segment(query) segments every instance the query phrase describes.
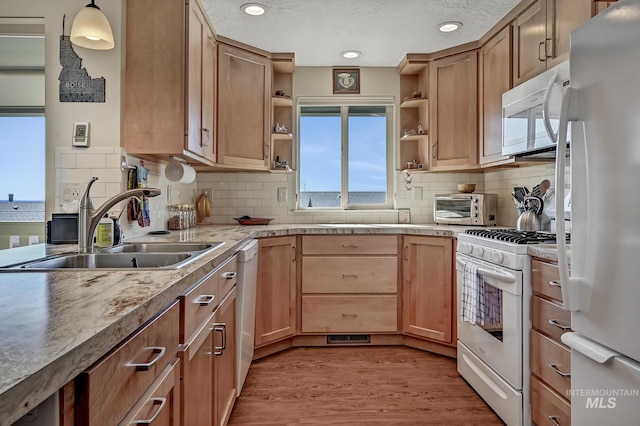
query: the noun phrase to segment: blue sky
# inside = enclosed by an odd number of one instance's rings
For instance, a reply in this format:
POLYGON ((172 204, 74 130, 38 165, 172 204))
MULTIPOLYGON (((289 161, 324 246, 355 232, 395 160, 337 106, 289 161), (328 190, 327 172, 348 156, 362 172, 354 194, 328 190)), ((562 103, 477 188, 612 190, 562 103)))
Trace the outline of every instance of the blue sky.
POLYGON ((0 172, 0 200, 7 200, 9 192, 14 194, 14 200, 24 200, 43 201, 45 197, 45 117, 15 117, 1 116, 0 121, 0 172))
MULTIPOLYGON (((300 139, 305 146, 300 153, 301 187, 302 191, 340 191, 340 163, 341 159, 340 136, 340 117, 336 116, 324 117, 302 116, 300 120, 300 139)), ((349 191, 386 191, 386 117, 358 117, 351 116, 349 120, 349 137, 350 141, 349 152, 349 191)))

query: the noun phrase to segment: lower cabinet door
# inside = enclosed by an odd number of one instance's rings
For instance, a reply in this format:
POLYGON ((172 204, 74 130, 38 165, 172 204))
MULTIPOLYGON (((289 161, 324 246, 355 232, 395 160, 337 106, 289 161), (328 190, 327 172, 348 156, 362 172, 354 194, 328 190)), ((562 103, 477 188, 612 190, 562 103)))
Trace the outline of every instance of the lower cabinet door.
POLYGON ((236 384, 237 365, 236 348, 236 288, 233 289, 217 309, 215 315, 215 321, 213 330, 215 379, 215 424, 221 426, 225 425, 229 418, 234 405, 237 393, 236 384))
POLYGON ((183 346, 179 353, 181 363, 182 419, 182 424, 197 426, 205 425, 209 426, 213 424, 213 388, 214 384, 213 365, 213 337, 212 326, 214 313, 204 323, 200 330, 194 334, 193 339, 183 346))
POLYGON ((177 426, 181 425, 180 418, 180 412, 179 359, 174 359, 163 371, 155 381, 119 424, 121 426, 132 425, 130 424, 161 426, 177 426))

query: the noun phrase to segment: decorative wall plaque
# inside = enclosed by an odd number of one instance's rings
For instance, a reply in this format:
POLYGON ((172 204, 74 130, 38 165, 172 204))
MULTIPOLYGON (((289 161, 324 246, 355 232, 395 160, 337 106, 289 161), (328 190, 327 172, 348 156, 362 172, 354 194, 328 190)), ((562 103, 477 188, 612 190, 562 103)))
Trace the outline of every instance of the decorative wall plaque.
POLYGON ((91 78, 85 68, 81 68, 82 59, 76 53, 73 49, 70 40, 70 36, 60 36, 60 62, 63 67, 59 77, 60 84, 59 93, 59 98, 60 102, 105 102, 105 77, 91 78))
POLYGON ((360 94, 360 70, 356 68, 333 68, 333 94, 360 94))

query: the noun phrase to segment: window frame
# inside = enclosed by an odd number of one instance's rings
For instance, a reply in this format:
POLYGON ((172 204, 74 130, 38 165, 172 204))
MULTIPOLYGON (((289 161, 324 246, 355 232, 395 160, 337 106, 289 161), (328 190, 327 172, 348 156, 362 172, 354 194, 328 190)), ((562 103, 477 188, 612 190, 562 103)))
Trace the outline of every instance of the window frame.
POLYGON ((298 166, 296 172, 296 210, 309 212, 316 211, 379 210, 392 210, 395 204, 394 181, 394 132, 396 108, 393 97, 340 96, 339 98, 333 97, 306 97, 302 96, 297 98, 296 113, 296 120, 297 128, 300 129, 300 121, 302 108, 315 106, 320 107, 340 107, 341 115, 341 170, 340 207, 307 207, 301 205, 301 163, 300 159, 301 147, 300 131, 296 132, 296 162, 298 166), (385 111, 387 124, 386 129, 386 203, 374 204, 348 204, 348 167, 349 163, 348 128, 348 109, 353 106, 372 106, 385 107, 385 111))

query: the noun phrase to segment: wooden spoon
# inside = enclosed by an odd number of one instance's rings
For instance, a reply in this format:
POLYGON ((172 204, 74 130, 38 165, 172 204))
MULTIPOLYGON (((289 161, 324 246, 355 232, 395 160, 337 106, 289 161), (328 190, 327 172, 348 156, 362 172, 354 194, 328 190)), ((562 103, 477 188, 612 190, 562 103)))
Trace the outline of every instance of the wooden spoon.
POLYGON ((540 197, 543 197, 546 192, 550 187, 550 181, 546 179, 539 184, 540 192, 540 197))

